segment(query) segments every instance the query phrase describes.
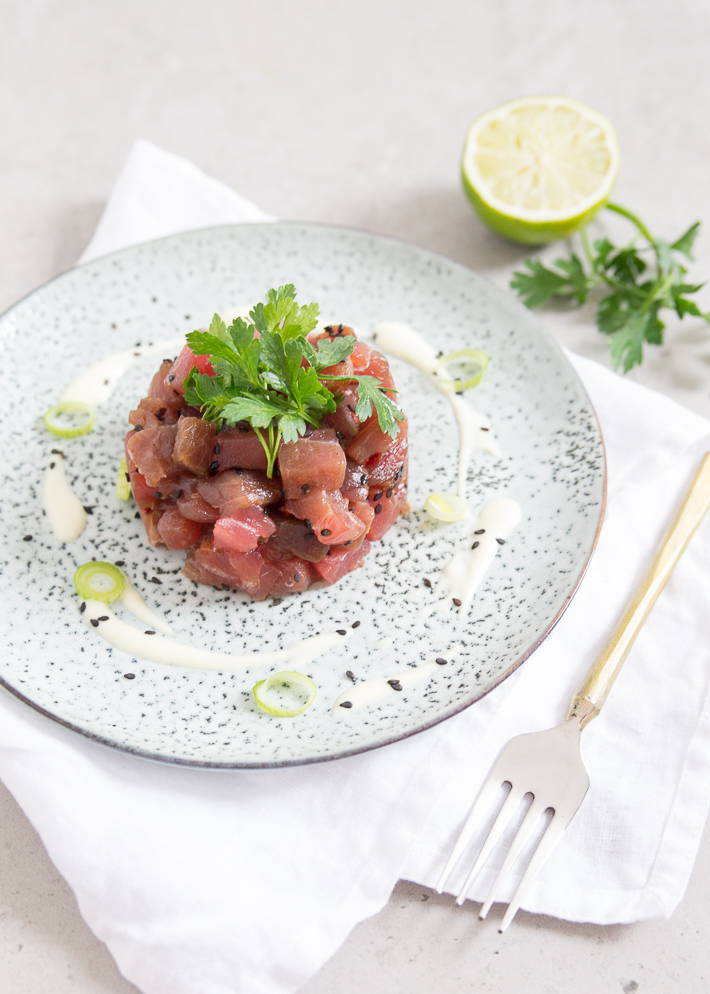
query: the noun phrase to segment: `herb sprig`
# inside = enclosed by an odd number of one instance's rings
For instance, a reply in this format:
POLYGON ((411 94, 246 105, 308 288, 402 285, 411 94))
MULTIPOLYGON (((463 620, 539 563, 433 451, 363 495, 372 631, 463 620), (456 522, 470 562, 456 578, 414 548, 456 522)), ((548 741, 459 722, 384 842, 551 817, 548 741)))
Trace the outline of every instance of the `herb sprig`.
POLYGON ((321 371, 346 360, 354 349, 354 338, 348 336, 320 340, 315 348, 305 337, 317 327, 319 311, 317 303, 298 306, 294 284, 268 290, 266 301, 255 306, 249 313, 251 323, 239 317, 229 326, 215 313, 208 331, 196 331, 187 335, 187 342, 196 354, 209 356, 215 372, 213 376, 201 374, 194 367, 185 381, 187 403, 200 408, 206 420, 234 427, 239 422, 248 422, 257 434, 267 456, 267 476, 272 476, 281 441, 292 442, 305 434, 308 424, 316 428, 325 414, 336 410, 337 400, 324 382, 358 383, 358 397, 355 414, 362 421, 376 413, 381 430, 395 438, 404 415, 376 377, 326 374, 321 371))
POLYGON ((567 258, 558 258, 549 267, 537 260, 526 260, 524 271, 515 272, 510 284, 529 308, 539 307, 552 298, 568 299, 582 306, 593 288, 602 287, 607 291, 598 303, 597 324, 599 331, 608 336, 613 367, 627 372, 643 361, 643 343, 662 344, 665 325, 658 314, 664 309, 672 309, 681 319, 687 315, 697 316, 710 323, 710 313, 703 313, 689 296, 699 291, 703 285, 686 282, 687 269, 683 260, 693 260, 692 251, 700 226, 697 221, 672 243, 654 237, 643 222, 627 208, 609 203, 606 208, 630 220, 643 242, 639 245, 636 239, 618 248, 605 238, 597 240, 591 245, 586 229, 581 232, 584 260, 574 252, 567 258))

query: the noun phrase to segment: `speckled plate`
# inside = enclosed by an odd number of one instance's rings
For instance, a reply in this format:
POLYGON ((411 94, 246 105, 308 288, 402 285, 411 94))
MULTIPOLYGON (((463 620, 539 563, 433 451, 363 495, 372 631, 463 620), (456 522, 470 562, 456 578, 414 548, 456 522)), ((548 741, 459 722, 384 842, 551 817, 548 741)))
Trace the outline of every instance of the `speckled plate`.
POLYGON ((429 252, 376 235, 317 225, 279 223, 225 227, 188 233, 129 249, 66 273, 30 295, 0 318, 7 430, 2 435, 2 499, 0 591, 6 621, 1 636, 0 679, 6 688, 47 716, 99 742, 148 758, 205 767, 262 767, 321 761, 380 746, 429 727, 479 700, 529 656, 550 631, 576 591, 595 544, 605 503, 604 447, 590 403, 574 371, 550 337, 522 306, 475 273, 429 252), (433 526, 420 510, 428 492, 455 490, 457 435, 449 405, 423 375, 399 361, 391 361, 403 406, 410 419, 410 512, 372 550, 363 567, 335 587, 257 604, 238 594, 197 586, 180 574, 183 554, 148 547, 133 504, 117 501, 114 488, 128 412, 144 394, 158 361, 146 358, 137 362, 99 411, 98 428, 88 436, 63 443, 67 472, 83 502, 92 509, 84 535, 73 544, 57 544, 39 503, 44 470, 58 441, 45 431, 40 417, 85 366, 117 350, 168 338, 207 323, 212 314, 261 299, 267 288, 294 281, 302 301, 318 300, 322 317, 366 328, 385 318, 408 322, 443 351, 475 345, 491 356, 489 374, 475 393, 475 404, 490 417, 504 455, 500 460, 479 452, 469 471, 470 496, 477 507, 498 493, 517 499, 523 508, 523 520, 494 562, 466 620, 457 627, 454 614, 423 619, 418 612, 433 597, 428 585, 457 546, 456 526, 433 526), (274 719, 257 710, 249 691, 265 670, 225 675, 147 663, 112 649, 82 622, 72 580, 76 566, 92 558, 121 561, 150 605, 170 619, 180 639, 223 651, 245 652, 282 647, 301 637, 362 622, 348 643, 307 667, 319 690, 315 706, 297 719, 274 719), (457 655, 430 680, 371 708, 331 714, 332 703, 348 685, 347 669, 359 679, 388 676, 399 667, 457 655))

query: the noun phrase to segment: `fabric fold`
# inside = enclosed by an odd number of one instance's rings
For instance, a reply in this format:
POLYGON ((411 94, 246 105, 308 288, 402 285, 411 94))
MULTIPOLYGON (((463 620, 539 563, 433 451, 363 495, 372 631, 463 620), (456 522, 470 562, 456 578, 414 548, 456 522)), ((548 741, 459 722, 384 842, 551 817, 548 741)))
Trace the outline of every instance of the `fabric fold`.
MULTIPOLYGON (((222 772, 174 768, 144 761, 92 744, 35 713, 5 692, 0 693, 0 775, 40 834, 54 863, 73 888, 86 922, 107 945, 125 976, 147 994, 286 994, 297 989, 334 953, 355 924, 382 908, 400 876, 432 886, 497 751, 515 734, 551 726, 563 720, 569 700, 649 562, 702 453, 710 447, 710 424, 670 400, 620 378, 587 359, 570 355, 598 413, 606 441, 609 477, 607 514, 597 551, 580 590, 556 629, 524 666, 476 706, 421 734, 382 749, 335 762, 275 770, 222 772)), ((710 526, 702 525, 641 634, 602 714, 583 733, 583 751, 593 789, 523 905, 533 911, 577 921, 623 922, 672 913, 686 889, 710 802, 710 622, 703 598, 710 555, 710 526)), ((180 158, 141 140, 133 148, 83 260, 177 231, 226 223, 271 220, 254 205, 180 158)), ((472 895, 480 899, 492 880, 494 868, 486 870, 472 895)), ((503 899, 509 897, 521 872, 516 866, 503 899)))

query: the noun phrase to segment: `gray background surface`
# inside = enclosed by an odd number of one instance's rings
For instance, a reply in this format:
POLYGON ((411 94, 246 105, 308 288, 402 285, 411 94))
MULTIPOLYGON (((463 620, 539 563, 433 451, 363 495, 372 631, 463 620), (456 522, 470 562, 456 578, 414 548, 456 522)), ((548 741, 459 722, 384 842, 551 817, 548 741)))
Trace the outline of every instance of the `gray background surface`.
MULTIPOLYGON (((706 1, 598 0, 593 6, 552 0, 437 0, 257 2, 139 0, 0 0, 0 310, 73 263, 88 241, 133 139, 141 136, 185 157, 280 217, 358 226, 411 241, 470 266, 504 286, 526 252, 484 230, 467 206, 457 178, 461 146, 468 123, 481 111, 520 94, 563 93, 587 101, 615 121, 624 159, 614 199, 640 212, 652 230, 673 238, 695 219, 710 223, 710 69, 710 6, 706 1)), ((705 938, 710 848, 707 835, 685 900, 671 920, 605 928, 577 925, 521 914, 508 934, 497 936, 497 916, 478 924, 474 903, 461 909, 413 884, 400 883, 383 912, 358 927, 335 957, 302 989, 304 994, 380 992, 485 991, 672 994, 705 991, 710 980, 710 951, 705 938)), ((72 893, 53 868, 39 840, 8 792, 0 786, 0 989, 6 994, 123 994, 134 991, 81 920, 72 893)), ((710 416, 710 330, 702 322, 669 320, 666 346, 652 350, 635 378, 710 416)), ((592 311, 546 310, 542 319, 564 345, 606 362, 606 343, 594 328, 592 311)), ((699 282, 710 275, 710 236, 699 240, 692 276, 699 282)), ((608 217, 599 228, 624 236, 624 223, 608 217)), ((700 302, 710 310, 707 289, 700 302)))

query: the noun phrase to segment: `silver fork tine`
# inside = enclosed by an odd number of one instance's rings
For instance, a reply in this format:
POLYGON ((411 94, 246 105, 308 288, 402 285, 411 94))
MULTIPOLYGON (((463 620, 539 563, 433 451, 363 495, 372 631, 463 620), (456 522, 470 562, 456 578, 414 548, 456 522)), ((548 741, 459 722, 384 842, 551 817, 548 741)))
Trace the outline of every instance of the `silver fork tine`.
POLYGON ((495 768, 484 784, 454 846, 454 847, 436 885, 436 891, 441 894, 454 867, 458 862, 471 839, 477 826, 501 785, 501 780, 494 777, 495 768))
POLYGON ((500 934, 504 932, 512 921, 528 891, 542 867, 549 857, 565 830, 571 818, 562 816, 555 813, 544 834, 507 909, 499 929, 500 934))
POLYGON ((479 914, 479 919, 484 920, 496 898, 498 891, 535 827, 540 817, 546 809, 546 804, 534 798, 514 839, 504 862, 499 871, 479 914))
POLYGON ((513 811, 517 806, 524 795, 523 791, 517 791, 513 785, 498 814, 493 824, 474 864, 465 882, 456 899, 457 905, 462 905, 472 884, 491 852, 507 824, 513 811))

